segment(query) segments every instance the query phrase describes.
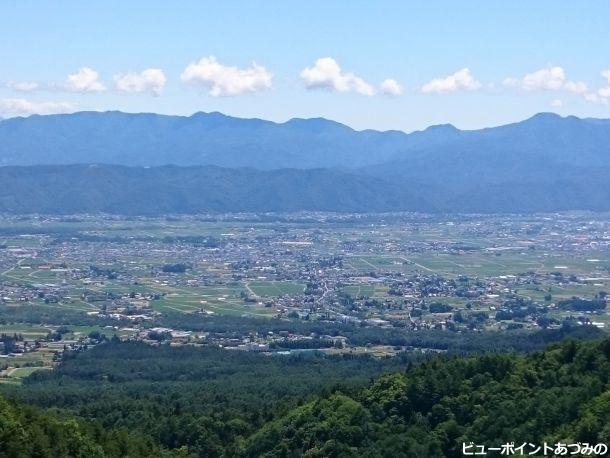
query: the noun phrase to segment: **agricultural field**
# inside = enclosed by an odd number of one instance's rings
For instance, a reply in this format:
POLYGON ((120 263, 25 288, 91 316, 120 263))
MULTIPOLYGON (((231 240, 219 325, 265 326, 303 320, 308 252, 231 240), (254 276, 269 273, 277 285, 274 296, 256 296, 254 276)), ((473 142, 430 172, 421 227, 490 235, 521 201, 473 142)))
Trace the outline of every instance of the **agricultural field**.
POLYGON ((260 297, 271 297, 289 295, 295 295, 302 294, 305 288, 303 284, 294 282, 278 281, 251 281, 253 282, 248 282, 244 285, 246 289, 254 295, 260 297))
POLYGON ((141 330, 166 316, 186 315, 202 321, 213 317, 347 322, 405 329, 502 329, 508 327, 558 326, 567 320, 606 327, 610 322, 606 308, 586 313, 564 306, 575 299, 600 306, 610 288, 610 219, 607 215, 571 214, 514 216, 442 216, 406 214, 380 215, 311 214, 262 215, 250 214, 180 216, 160 218, 79 216, 0 218, 0 316, 1 333, 21 333, 27 339, 43 338, 57 329, 57 323, 45 323, 44 316, 77 316, 93 325, 83 328, 66 323, 69 330, 62 335, 64 341, 84 341, 91 332, 136 339, 141 330), (13 323, 9 319, 27 309, 29 314, 44 317, 37 322, 13 323))

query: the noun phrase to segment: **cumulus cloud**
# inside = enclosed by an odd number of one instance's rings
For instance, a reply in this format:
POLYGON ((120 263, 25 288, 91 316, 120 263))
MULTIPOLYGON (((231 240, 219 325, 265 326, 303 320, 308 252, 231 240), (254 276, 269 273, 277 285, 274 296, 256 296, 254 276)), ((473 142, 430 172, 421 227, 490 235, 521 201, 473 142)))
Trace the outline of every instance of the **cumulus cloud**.
POLYGON ((610 69, 602 71, 602 75, 606 80, 606 86, 599 89, 596 95, 598 100, 604 103, 610 103, 610 69))
POLYGON ((583 95, 589 92, 589 91, 588 87, 586 83, 582 82, 567 81, 564 85, 563 88, 568 91, 576 94, 583 95))
POLYGON ((562 67, 555 66, 553 67, 542 69, 536 71, 525 75, 521 82, 521 87, 526 90, 558 90, 562 89, 566 80, 565 72, 562 67))
POLYGON ((64 84, 50 83, 42 83, 30 81, 10 81, 5 85, 12 90, 18 92, 31 92, 38 91, 59 92, 66 91, 83 93, 90 92, 101 92, 107 89, 100 80, 99 73, 88 67, 81 67, 74 74, 69 74, 64 84))
POLYGON ((272 82, 273 74, 264 67, 253 62, 250 67, 242 68, 224 65, 217 60, 214 56, 210 56, 201 59, 188 65, 181 75, 181 80, 187 83, 203 86, 209 88, 209 94, 214 97, 227 96, 234 96, 246 93, 253 93, 268 89, 272 86, 272 82))
POLYGON ((15 91, 20 92, 31 92, 36 90, 40 88, 40 84, 35 82, 23 81, 10 81, 5 85, 9 88, 15 91))
POLYGON ((80 67, 76 73, 68 75, 66 86, 67 89, 74 92, 101 92, 106 90, 106 88, 100 80, 98 72, 88 67, 80 67))
POLYGON ((25 116, 35 114, 45 114, 66 113, 75 111, 77 109, 77 105, 71 102, 59 101, 46 101, 40 102, 32 101, 21 98, 6 98, 4 99, 0 99, 0 113, 4 116, 25 116))
POLYGON ((421 92, 426 93, 435 93, 439 94, 455 92, 467 90, 470 91, 476 90, 482 87, 482 85, 479 81, 475 79, 471 72, 468 68, 463 68, 448 76, 434 79, 423 86, 422 85, 421 92))
POLYGON ((125 74, 114 75, 116 87, 119 91, 125 92, 142 93, 149 92, 158 96, 162 92, 167 80, 165 75, 162 69, 149 68, 139 72, 129 72, 125 74))
POLYGON ((541 69, 527 74, 521 78, 508 77, 504 79, 503 84, 509 87, 515 87, 527 91, 545 90, 546 91, 566 91, 583 96, 586 100, 591 100, 591 93, 586 83, 579 81, 573 81, 567 79, 565 70, 562 67, 556 66, 541 69))
POLYGON ((307 67, 301 71, 300 76, 308 88, 324 88, 335 91, 344 92, 355 92, 363 95, 370 96, 375 95, 375 88, 360 77, 350 72, 344 72, 333 58, 329 57, 325 57, 317 59, 312 67, 307 67))
POLYGON ((380 88, 381 93, 392 97, 396 97, 402 95, 404 91, 403 87, 394 79, 386 79, 381 83, 380 88))

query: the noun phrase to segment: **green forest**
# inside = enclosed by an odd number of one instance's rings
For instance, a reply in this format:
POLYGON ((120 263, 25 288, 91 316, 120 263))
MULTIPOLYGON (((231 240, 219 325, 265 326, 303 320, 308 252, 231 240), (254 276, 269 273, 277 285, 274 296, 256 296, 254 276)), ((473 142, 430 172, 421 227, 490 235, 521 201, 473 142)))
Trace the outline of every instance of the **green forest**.
POLYGON ((115 339, 86 351, 67 353, 57 370, 34 373, 20 386, 4 387, 0 407, 0 456, 118 456, 287 457, 366 456, 411 457, 462 456, 463 441, 492 446, 508 442, 610 442, 610 339, 589 341, 564 340, 532 353, 492 352, 481 354, 410 354, 384 359, 351 356, 329 357, 311 351, 289 356, 270 356, 211 348, 152 346, 136 342, 122 342, 115 339))

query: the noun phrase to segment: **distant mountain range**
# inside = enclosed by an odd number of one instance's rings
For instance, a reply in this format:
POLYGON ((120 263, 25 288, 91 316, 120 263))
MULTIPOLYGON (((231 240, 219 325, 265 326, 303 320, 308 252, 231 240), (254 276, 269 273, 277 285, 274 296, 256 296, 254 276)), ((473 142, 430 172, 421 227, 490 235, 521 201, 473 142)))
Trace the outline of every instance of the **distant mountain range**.
POLYGON ((236 118, 217 113, 197 113, 189 117, 113 112, 78 112, 80 113, 13 118, 0 121, 0 165, 36 165, 98 163, 137 166, 182 165, 215 165, 225 167, 252 167, 260 169, 345 167, 362 167, 394 161, 417 159, 451 161, 470 160, 471 156, 513 157, 515 162, 537 158, 548 159, 575 165, 607 165, 610 161, 610 120, 563 118, 554 114, 542 113, 522 122, 493 128, 469 131, 461 131, 451 125, 433 126, 425 130, 408 134, 398 131, 381 132, 372 130, 356 131, 342 124, 324 119, 294 119, 280 124, 265 120, 236 118))
POLYGON ((380 163, 392 159, 405 149, 406 133, 400 132, 356 131, 342 124, 324 119, 293 119, 282 124, 258 119, 243 119, 226 116, 220 113, 197 113, 189 117, 148 114, 130 114, 119 112, 81 112, 72 114, 33 116, 0 121, 0 165, 15 165, 102 163, 136 166, 183 165, 214 165, 226 167, 253 167, 261 169, 363 166, 380 163))
POLYGON ((33 116, 0 120, 0 212, 68 213, 94 211, 135 214, 190 213, 205 211, 280 211, 313 210, 344 211, 519 212, 571 210, 610 210, 610 120, 584 119, 542 113, 522 122, 491 128, 464 132, 448 124, 409 134, 397 131, 356 131, 344 125, 323 119, 295 119, 280 124, 257 119, 239 119, 216 113, 198 113, 189 117, 113 112, 82 112, 68 115, 33 116))

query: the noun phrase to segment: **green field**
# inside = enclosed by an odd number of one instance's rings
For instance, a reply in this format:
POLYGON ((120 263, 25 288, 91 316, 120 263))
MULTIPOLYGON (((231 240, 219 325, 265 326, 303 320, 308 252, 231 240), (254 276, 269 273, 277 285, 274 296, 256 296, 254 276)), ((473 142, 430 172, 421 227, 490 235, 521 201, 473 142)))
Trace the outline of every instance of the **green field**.
POLYGON ((248 288, 257 296, 266 296, 273 297, 285 295, 295 295, 302 294, 305 288, 305 285, 300 283, 285 281, 254 281, 246 283, 246 288, 248 288))
POLYGON ((37 371, 44 370, 50 370, 53 368, 49 366, 44 366, 40 367, 20 367, 12 369, 8 371, 7 377, 12 378, 16 378, 21 379, 26 377, 37 371))
POLYGON ((246 290, 240 285, 230 286, 180 287, 158 286, 159 290, 165 292, 165 296, 159 300, 151 301, 151 305, 154 310, 162 312, 181 312, 186 313, 200 311, 212 312, 216 314, 237 316, 248 315, 266 317, 274 314, 275 310, 256 304, 246 304, 239 295, 246 290))
POLYGON ((519 251, 508 251, 500 252, 480 251, 466 252, 462 254, 437 253, 433 252, 419 253, 406 256, 381 256, 361 255, 348 257, 344 263, 346 267, 365 273, 373 271, 395 271, 407 274, 418 272, 426 274, 436 274, 452 277, 463 275, 475 277, 488 277, 524 273, 531 271, 543 273, 561 270, 565 273, 581 275, 587 275, 597 272, 607 275, 607 270, 610 266, 610 260, 607 254, 594 251, 575 256, 567 254, 550 254, 537 251, 524 249, 519 251), (594 263, 589 260, 593 259, 600 260, 594 263))

